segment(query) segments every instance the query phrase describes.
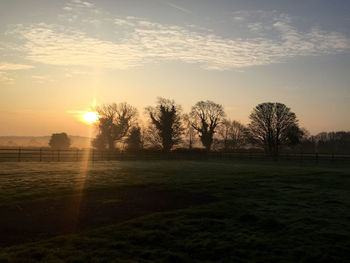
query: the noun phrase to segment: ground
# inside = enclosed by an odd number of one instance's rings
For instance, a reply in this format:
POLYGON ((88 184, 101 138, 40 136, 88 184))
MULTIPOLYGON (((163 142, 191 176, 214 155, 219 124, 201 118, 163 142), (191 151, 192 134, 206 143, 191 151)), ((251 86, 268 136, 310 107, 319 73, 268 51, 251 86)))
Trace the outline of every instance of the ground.
POLYGON ((334 164, 330 165, 285 162, 281 163, 244 161, 125 161, 121 162, 97 162, 93 164, 77 163, 0 163, 0 262, 350 262, 350 250, 350 167, 345 164, 334 164))

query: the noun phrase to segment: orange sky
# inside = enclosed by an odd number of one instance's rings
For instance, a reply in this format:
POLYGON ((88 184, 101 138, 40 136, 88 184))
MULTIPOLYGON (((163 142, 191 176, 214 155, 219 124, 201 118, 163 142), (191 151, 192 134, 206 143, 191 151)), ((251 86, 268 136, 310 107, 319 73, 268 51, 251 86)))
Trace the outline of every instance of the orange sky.
POLYGON ((67 1, 38 0, 35 8, 28 2, 7 1, 2 5, 0 16, 0 136, 17 135, 49 135, 56 132, 87 136, 90 128, 77 116, 77 112, 89 111, 94 104, 127 102, 139 109, 139 119, 145 119, 144 108, 155 103, 158 96, 176 100, 187 113, 198 100, 212 100, 223 105, 229 118, 248 124, 249 114, 259 102, 283 102, 296 113, 302 127, 306 128, 313 134, 323 131, 350 130, 350 87, 350 39, 346 19, 346 7, 333 9, 321 1, 317 17, 313 8, 293 11, 288 4, 275 6, 263 5, 253 7, 244 1, 222 2, 216 4, 194 0, 183 2, 181 6, 158 1, 140 2, 136 6, 127 1, 67 1))

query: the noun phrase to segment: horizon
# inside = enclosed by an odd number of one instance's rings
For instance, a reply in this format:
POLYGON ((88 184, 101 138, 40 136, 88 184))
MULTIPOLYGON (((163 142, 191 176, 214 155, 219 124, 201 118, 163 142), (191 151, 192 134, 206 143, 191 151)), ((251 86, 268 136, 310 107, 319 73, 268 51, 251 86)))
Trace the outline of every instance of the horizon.
POLYGON ((47 136, 61 131, 73 136, 91 137, 93 127, 82 121, 82 114, 97 105, 113 103, 127 102, 138 109, 140 119, 146 124, 145 107, 155 105, 157 97, 172 99, 183 107, 184 112, 188 112, 195 103, 201 100, 211 100, 223 106, 228 118, 248 124, 250 114, 255 106, 264 102, 282 102, 295 112, 301 126, 315 135, 321 132, 349 131, 350 93, 350 30, 350 1, 317 1, 285 3, 278 1, 223 1, 215 2, 194 0, 188 1, 165 1, 160 0, 144 1, 88 1, 79 0, 51 1, 38 0, 34 6, 30 1, 15 1, 1 2, 0 20, 0 136, 47 136))

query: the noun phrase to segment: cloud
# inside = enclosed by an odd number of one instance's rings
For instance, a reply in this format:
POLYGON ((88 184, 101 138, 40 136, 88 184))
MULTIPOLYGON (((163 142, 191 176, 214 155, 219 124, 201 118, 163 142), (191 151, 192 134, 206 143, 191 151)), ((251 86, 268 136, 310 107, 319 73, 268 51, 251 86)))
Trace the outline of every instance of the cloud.
POLYGON ((116 18, 115 20, 114 18, 114 23, 117 25, 121 26, 125 25, 126 26, 134 26, 134 23, 131 22, 127 20, 123 19, 116 18))
POLYGON ((65 6, 64 8, 63 6, 63 10, 68 11, 72 11, 73 9, 73 8, 69 6, 65 6))
POLYGON ((17 64, 4 62, 0 62, 0 82, 14 83, 14 78, 9 75, 7 71, 11 71, 24 70, 33 68, 33 66, 29 65, 21 64, 17 64))
POLYGON ((52 82, 53 80, 50 76, 46 75, 32 75, 32 77, 31 75, 32 79, 40 83, 47 82, 52 82))
POLYGON ((34 67, 30 65, 18 64, 4 62, 0 62, 0 71, 8 71, 21 70, 30 69, 34 67))
POLYGON ((78 0, 72 0, 64 5, 62 9, 65 11, 57 15, 61 24, 65 24, 68 22, 73 25, 77 26, 78 25, 82 26, 88 24, 88 27, 92 25, 96 28, 100 27, 104 20, 111 20, 105 17, 108 17, 108 13, 99 8, 92 3, 86 1, 78 0))
MULTIPOLYGON (((66 10, 66 15, 70 13, 74 13, 77 12, 88 9, 92 9, 95 8, 95 5, 89 2, 80 0, 73 0, 69 2, 62 8, 65 12, 66 10)), ((64 16, 63 17, 65 16, 61 14, 60 16, 64 16)), ((74 14, 70 14, 72 15, 74 14)), ((76 16, 75 14, 74 16, 76 16)))
POLYGON ((163 3, 175 9, 184 13, 191 14, 189 13, 193 13, 191 11, 179 5, 174 4, 170 2, 164 1, 163 3))
POLYGON ((256 37, 231 39, 222 37, 213 33, 196 31, 192 26, 185 27, 172 25, 166 25, 142 19, 131 17, 113 19, 111 23, 115 28, 115 33, 124 32, 116 35, 114 40, 106 40, 89 36, 85 33, 74 29, 56 25, 42 23, 29 26, 19 25, 12 33, 24 41, 24 51, 28 60, 53 65, 99 67, 115 69, 125 69, 163 61, 178 61, 186 63, 194 63, 205 69, 214 70, 228 70, 260 65, 266 65, 283 61, 287 58, 298 56, 311 56, 349 52, 350 43, 349 39, 339 32, 327 32, 313 27, 307 32, 302 32, 293 27, 288 16, 280 15, 274 18, 270 25, 254 24, 250 25, 251 30, 267 30, 276 37, 271 37, 261 34, 256 37))
POLYGON ((77 7, 90 8, 94 7, 94 4, 91 3, 86 1, 78 0, 72 0, 70 4, 69 3, 68 7, 77 7))
POLYGON ((258 33, 261 32, 264 28, 262 23, 250 23, 246 26, 253 32, 254 32, 258 33))
POLYGON ((14 79, 9 76, 6 72, 1 72, 0 70, 0 82, 5 82, 10 84, 14 82, 14 79))

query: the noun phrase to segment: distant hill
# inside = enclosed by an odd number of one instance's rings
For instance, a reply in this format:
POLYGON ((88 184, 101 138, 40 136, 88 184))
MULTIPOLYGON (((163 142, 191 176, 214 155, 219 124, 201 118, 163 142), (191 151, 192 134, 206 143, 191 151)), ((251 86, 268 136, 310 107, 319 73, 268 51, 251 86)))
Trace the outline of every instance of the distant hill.
MULTIPOLYGON (((48 144, 51 136, 0 136, 0 148, 7 147, 46 147, 50 146, 48 144)), ((90 138, 86 137, 78 136, 69 136, 69 137, 71 141, 71 147, 76 148, 85 148, 90 146, 90 138)))

